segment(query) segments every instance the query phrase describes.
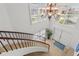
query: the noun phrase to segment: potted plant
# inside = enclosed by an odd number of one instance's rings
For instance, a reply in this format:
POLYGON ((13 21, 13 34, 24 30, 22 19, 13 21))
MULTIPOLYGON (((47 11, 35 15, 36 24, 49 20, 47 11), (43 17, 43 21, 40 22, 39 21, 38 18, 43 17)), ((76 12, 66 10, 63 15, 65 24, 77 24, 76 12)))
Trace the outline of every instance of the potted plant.
POLYGON ((47 39, 51 39, 49 38, 51 37, 53 33, 51 32, 53 31, 47 28, 46 29, 46 35, 47 39))

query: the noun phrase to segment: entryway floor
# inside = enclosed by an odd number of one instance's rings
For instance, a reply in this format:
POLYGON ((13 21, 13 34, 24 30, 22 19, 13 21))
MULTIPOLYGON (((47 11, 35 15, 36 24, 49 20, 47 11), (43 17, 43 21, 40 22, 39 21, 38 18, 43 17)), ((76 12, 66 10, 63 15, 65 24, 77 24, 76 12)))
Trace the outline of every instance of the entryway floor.
POLYGON ((50 48, 49 52, 37 52, 31 53, 25 56, 63 56, 63 51, 62 51, 53 44, 54 42, 54 40, 46 40, 46 43, 50 44, 50 48))

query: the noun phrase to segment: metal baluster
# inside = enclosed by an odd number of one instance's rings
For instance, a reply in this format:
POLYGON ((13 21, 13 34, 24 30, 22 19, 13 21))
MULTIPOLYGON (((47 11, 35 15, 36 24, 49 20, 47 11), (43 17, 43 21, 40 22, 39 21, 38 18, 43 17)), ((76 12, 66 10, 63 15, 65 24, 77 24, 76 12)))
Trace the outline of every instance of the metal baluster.
POLYGON ((27 46, 26 40, 25 39, 24 41, 26 48, 27 46))
POLYGON ((21 38, 24 38, 22 36, 22 32, 21 34, 21 38))
POLYGON ((32 44, 34 47, 34 42, 32 40, 32 44))
MULTIPOLYGON (((19 39, 21 37, 19 32, 18 35, 19 39)), ((20 46, 21 48, 21 44, 20 42, 20 46)), ((20 41, 21 41, 21 40, 20 39, 20 41)))
MULTIPOLYGON (((29 41, 25 40, 25 44, 27 48, 28 46, 28 42, 29 41)), ((25 39, 28 39, 27 38, 27 34, 25 34, 25 39)))
MULTIPOLYGON (((1 37, 3 37, 2 33, 0 32, 1 37)), ((5 41, 5 40, 4 39, 4 41, 5 41)))
POLYGON ((31 42, 31 46, 33 46, 32 41, 31 42))
POLYGON ((29 47, 29 41, 27 40, 26 39, 27 43, 27 47, 29 47))
MULTIPOLYGON (((9 33, 10 38, 12 38, 13 34, 12 32, 11 34, 9 33), (12 37, 11 35, 12 33, 12 37)), ((13 38, 12 40, 12 41, 14 45, 13 38)))
MULTIPOLYGON (((5 50, 5 51, 9 52, 8 51, 4 44, 0 41, 1 44, 5 50)), ((2 33, 0 32, 1 37, 3 37, 2 33)), ((5 41, 4 38, 3 40, 5 41)))
POLYGON ((18 40, 17 41, 20 48, 21 48, 21 46, 18 40))
POLYGON ((32 46, 32 41, 30 41, 30 46, 32 46))
POLYGON ((32 47, 33 45, 33 41, 31 41, 32 47))
POLYGON ((27 39, 27 44, 29 48, 29 41, 27 39))
POLYGON ((17 50, 17 47, 14 40, 12 40, 15 47, 17 50))
MULTIPOLYGON (((23 40, 20 41, 22 42, 21 43, 24 48, 23 40)), ((21 32, 21 40, 22 38, 23 38, 23 34, 21 32)))
POLYGON ((6 52, 8 52, 8 51, 3 43, 0 41, 1 45, 2 45, 6 52))
POLYGON ((25 41, 23 39, 23 45, 25 48, 25 41))
MULTIPOLYGON (((24 42, 24 44, 27 48, 27 44, 25 39, 24 42)), ((23 38, 26 39, 26 35, 25 37, 26 34, 23 34, 23 38)))
MULTIPOLYGON (((23 32, 21 35, 22 39, 25 39, 24 36, 23 32)), ((24 40, 22 40, 23 44, 23 47, 25 47, 24 42, 24 40)))
POLYGON ((28 44, 30 48, 30 41, 28 39, 28 44))
POLYGON ((28 38, 26 33, 25 38, 28 38))
MULTIPOLYGON (((15 47, 17 50, 17 47, 15 43, 14 39, 12 40, 15 47)), ((13 38, 16 38, 14 36, 14 32, 13 34, 12 32, 13 38)))
POLYGON ((32 42, 32 47, 33 45, 33 40, 32 42))
POLYGON ((30 42, 30 48, 31 46, 31 40, 30 42))
POLYGON ((29 33, 28 36, 29 34, 29 39, 31 39, 31 35, 29 33))
POLYGON ((22 40, 21 41, 22 47, 24 47, 22 40))
POLYGON ((27 37, 29 40, 29 35, 27 33, 27 37))
MULTIPOLYGON (((20 48, 21 48, 19 41, 17 39, 17 42, 20 48)), ((19 37, 16 32, 16 38, 20 38, 19 37)))
MULTIPOLYGON (((13 50, 12 46, 11 45, 7 39, 6 39, 8 43, 11 50, 13 50)), ((5 36, 8 37, 6 33, 5 32, 5 36)))
POLYGON ((25 34, 23 32, 23 37, 25 40, 25 34))
POLYGON ((29 41, 29 48, 31 45, 31 41, 29 41))

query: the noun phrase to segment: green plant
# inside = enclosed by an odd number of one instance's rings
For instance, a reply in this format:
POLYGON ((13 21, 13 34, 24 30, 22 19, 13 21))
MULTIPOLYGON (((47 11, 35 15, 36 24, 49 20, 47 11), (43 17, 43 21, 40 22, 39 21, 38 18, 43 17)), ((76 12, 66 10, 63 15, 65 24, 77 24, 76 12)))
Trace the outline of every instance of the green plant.
POLYGON ((51 32, 53 31, 47 28, 46 31, 46 35, 47 39, 51 39, 49 38, 51 37, 53 33, 51 32))

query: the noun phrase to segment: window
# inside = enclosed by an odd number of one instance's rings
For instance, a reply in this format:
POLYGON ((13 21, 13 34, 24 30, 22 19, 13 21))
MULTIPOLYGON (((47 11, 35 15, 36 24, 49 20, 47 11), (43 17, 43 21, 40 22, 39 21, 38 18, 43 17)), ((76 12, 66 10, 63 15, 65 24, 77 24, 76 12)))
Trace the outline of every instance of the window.
POLYGON ((47 17, 42 17, 41 14, 42 14, 41 11, 42 13, 41 9, 43 6, 44 8, 46 4, 42 3, 31 3, 30 5, 29 3, 30 11, 31 19, 32 25, 34 23, 41 22, 47 19, 44 19, 47 17))

